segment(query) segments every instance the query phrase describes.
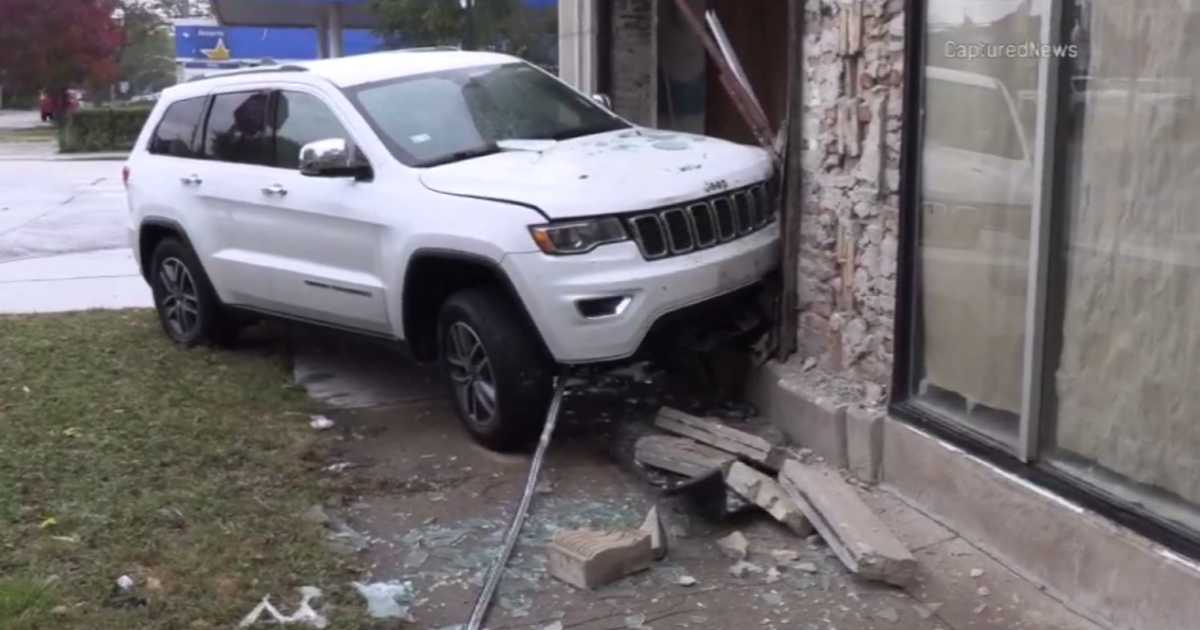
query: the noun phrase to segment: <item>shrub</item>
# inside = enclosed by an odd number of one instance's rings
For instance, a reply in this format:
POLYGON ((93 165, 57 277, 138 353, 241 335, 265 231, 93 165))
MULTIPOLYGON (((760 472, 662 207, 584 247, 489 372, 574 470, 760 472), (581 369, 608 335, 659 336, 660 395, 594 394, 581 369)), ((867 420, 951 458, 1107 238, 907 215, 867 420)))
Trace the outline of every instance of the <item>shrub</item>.
POLYGON ((59 135, 59 147, 61 152, 67 153, 128 150, 132 148, 153 107, 142 105, 127 105, 127 106, 81 109, 71 114, 59 135))

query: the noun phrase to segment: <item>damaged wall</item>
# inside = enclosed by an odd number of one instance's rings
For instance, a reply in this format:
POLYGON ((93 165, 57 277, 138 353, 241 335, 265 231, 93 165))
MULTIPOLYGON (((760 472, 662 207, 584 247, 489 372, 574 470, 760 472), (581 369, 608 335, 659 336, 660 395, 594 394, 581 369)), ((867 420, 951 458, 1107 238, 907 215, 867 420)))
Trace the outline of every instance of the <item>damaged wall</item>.
POLYGON ((658 0, 614 0, 604 3, 612 13, 611 26, 611 98, 614 110, 633 123, 649 127, 657 127, 658 117, 658 0))
POLYGON ((803 44, 805 119, 804 185, 798 287, 800 357, 814 357, 822 369, 886 384, 891 372, 898 229, 900 140, 902 102, 904 22, 903 0, 807 0, 803 44))

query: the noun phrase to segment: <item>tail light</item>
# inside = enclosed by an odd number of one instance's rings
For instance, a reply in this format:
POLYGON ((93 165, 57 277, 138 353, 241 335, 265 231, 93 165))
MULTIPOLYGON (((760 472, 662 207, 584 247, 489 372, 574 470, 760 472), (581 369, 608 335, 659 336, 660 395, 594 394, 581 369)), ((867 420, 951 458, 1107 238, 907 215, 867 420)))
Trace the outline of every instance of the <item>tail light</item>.
POLYGON ((122 168, 122 178, 123 184, 126 188, 128 187, 131 174, 131 168, 127 165, 122 168))

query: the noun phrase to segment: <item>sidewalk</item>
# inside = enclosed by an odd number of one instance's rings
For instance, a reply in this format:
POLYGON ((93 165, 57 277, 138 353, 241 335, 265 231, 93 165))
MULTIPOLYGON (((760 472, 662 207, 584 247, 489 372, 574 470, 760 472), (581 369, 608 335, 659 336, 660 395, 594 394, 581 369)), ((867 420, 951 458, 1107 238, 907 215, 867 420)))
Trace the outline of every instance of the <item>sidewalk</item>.
POLYGON ((131 251, 126 248, 37 257, 0 262, 0 313, 38 313, 96 309, 112 309, 142 307, 150 308, 153 304, 150 289, 139 272, 131 251))

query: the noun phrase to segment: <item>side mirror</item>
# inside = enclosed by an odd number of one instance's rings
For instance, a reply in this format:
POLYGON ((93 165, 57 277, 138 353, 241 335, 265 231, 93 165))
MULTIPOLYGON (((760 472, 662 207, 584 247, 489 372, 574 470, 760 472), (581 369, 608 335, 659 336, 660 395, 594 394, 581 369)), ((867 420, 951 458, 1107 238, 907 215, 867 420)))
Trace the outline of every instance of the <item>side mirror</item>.
POLYGON ((593 94, 591 98, 598 104, 608 110, 612 111, 612 106, 611 99, 607 95, 601 94, 593 94))
POLYGON ((357 179, 370 178, 371 169, 354 144, 343 138, 329 138, 308 143, 301 147, 299 159, 300 170, 303 175, 315 177, 353 177, 357 179))

